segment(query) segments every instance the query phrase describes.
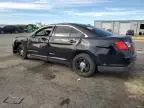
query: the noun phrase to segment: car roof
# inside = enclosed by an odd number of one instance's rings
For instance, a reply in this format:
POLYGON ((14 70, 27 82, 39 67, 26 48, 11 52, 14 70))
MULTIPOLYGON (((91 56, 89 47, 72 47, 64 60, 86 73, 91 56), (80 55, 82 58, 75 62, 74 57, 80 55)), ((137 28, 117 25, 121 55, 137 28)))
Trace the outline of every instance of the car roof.
POLYGON ((52 25, 68 25, 75 26, 86 25, 86 24, 74 23, 58 23, 54 24, 49 24, 52 25))
MULTIPOLYGON (((46 26, 68 25, 68 26, 72 26, 78 29, 79 30, 83 33, 88 36, 87 37, 96 37, 96 36, 98 34, 98 35, 100 35, 100 31, 102 33, 102 32, 106 34, 112 35, 112 34, 109 34, 109 32, 106 32, 106 31, 100 30, 100 29, 96 28, 92 30, 91 29, 88 29, 92 27, 93 28, 94 27, 88 24, 78 24, 78 23, 56 23, 56 24, 50 24, 46 26), (96 31, 97 31, 97 34, 96 34, 96 31), (88 28, 88 27, 90 27, 88 28), (97 30, 95 31, 95 30, 97 30)), ((102 35, 103 35, 103 34, 102 35)))

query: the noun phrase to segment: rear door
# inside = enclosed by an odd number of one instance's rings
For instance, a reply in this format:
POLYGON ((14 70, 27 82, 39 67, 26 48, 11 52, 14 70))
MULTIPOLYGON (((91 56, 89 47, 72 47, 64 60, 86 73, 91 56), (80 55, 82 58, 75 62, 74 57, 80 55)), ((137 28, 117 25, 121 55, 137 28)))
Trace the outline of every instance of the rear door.
POLYGON ((71 58, 75 49, 75 47, 78 43, 79 42, 82 35, 82 33, 75 28, 71 26, 67 25, 61 25, 56 26, 56 27, 52 36, 50 39, 49 43, 50 47, 49 45, 49 52, 50 50, 49 54, 50 58, 56 59, 58 60, 69 61, 71 58))

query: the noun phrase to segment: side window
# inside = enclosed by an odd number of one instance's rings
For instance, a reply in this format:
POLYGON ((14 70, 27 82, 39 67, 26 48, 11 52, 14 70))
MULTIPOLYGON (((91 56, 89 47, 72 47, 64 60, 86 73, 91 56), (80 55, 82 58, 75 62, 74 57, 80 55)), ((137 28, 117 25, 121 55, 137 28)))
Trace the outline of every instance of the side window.
POLYGON ((44 28, 36 32, 35 36, 49 36, 52 30, 52 27, 46 27, 48 28, 44 28))
POLYGON ((70 36, 71 28, 67 26, 57 26, 55 31, 55 35, 53 36, 64 37, 69 37, 70 36))
POLYGON ((43 36, 47 35, 45 29, 41 29, 43 30, 38 31, 35 36, 43 36))
POLYGON ((74 37, 81 37, 83 34, 79 31, 73 28, 71 28, 71 35, 69 36, 74 37))

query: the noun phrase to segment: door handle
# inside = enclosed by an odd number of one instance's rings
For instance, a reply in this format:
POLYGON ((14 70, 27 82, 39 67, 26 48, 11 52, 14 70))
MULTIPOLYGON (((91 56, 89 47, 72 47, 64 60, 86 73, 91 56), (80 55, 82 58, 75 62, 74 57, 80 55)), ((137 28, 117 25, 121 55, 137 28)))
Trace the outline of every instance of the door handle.
POLYGON ((71 40, 68 42, 72 43, 76 43, 76 40, 71 40))

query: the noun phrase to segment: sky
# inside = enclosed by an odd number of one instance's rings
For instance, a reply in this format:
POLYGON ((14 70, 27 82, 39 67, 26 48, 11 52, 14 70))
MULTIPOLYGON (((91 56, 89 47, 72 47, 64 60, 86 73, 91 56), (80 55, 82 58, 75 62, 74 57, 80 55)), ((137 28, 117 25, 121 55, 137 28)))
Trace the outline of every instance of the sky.
POLYGON ((40 22, 44 24, 48 24, 65 22, 78 23, 90 24, 92 25, 94 24, 94 20, 144 20, 144 0, 0 0, 0 24, 23 24, 36 23, 40 22))

